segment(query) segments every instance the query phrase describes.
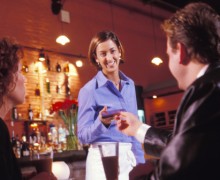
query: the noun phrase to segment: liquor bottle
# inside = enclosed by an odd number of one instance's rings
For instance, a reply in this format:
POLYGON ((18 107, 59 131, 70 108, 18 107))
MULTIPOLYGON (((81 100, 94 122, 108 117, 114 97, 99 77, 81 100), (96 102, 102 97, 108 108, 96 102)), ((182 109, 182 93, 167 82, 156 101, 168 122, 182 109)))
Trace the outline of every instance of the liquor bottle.
POLYGON ((46 78, 46 85, 47 93, 50 93, 50 83, 49 78, 46 78))
POLYGON ((18 108, 14 107, 12 109, 12 119, 14 120, 18 120, 18 114, 17 109, 18 108))
POLYGON ((16 158, 20 158, 21 156, 21 145, 18 135, 16 135, 16 137, 15 142, 16 140, 15 154, 16 158))
POLYGON ((40 96, 40 91, 39 84, 37 82, 35 92, 35 96, 40 96))
POLYGON ((65 135, 65 130, 62 126, 62 124, 59 124, 58 133, 58 142, 61 143, 65 140, 66 134, 65 135))
POLYGON ((14 153, 16 154, 16 139, 14 135, 14 131, 12 131, 12 133, 11 142, 14 153))
POLYGON ((67 75, 69 72, 69 64, 68 62, 64 68, 64 71, 67 75))
POLYGON ((61 88, 58 82, 57 81, 56 89, 56 93, 59 94, 61 93, 61 88))
POLYGON ((56 67, 56 71, 59 72, 61 72, 61 67, 59 63, 57 63, 56 67))
POLYGON ((26 63, 25 61, 22 67, 22 71, 26 73, 29 72, 29 69, 27 64, 26 63))
POLYGON ((28 118, 29 120, 33 120, 33 111, 31 105, 32 104, 29 104, 28 113, 28 118))
POLYGON ((24 135, 22 135, 22 139, 21 150, 21 156, 24 157, 30 156, 30 154, 29 145, 26 139, 26 136, 24 135))
POLYGON ((46 59, 47 70, 50 71, 51 69, 50 60, 48 55, 46 59))
POLYGON ((66 95, 69 96, 71 93, 70 89, 69 84, 66 84, 66 88, 65 86, 66 91, 66 95))

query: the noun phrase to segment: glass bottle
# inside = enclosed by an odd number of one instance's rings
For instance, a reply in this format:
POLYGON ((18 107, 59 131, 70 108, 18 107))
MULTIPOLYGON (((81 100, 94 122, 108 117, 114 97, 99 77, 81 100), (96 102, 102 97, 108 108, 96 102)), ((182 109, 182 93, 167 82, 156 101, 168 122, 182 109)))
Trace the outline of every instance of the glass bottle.
POLYGON ((46 85, 47 93, 50 93, 50 83, 49 78, 46 78, 46 85))
POLYGON ((51 69, 50 60, 48 55, 46 59, 47 70, 50 71, 51 69))
POLYGON ((71 93, 70 89, 69 84, 66 84, 66 94, 68 97, 71 93))
POLYGON ((40 92, 39 85, 37 82, 35 92, 35 96, 40 96, 40 92))
POLYGON ((26 63, 25 61, 22 67, 22 71, 26 73, 29 72, 29 69, 27 64, 26 63))
POLYGON ((64 71, 66 74, 69 73, 69 64, 68 62, 64 68, 64 71))
POLYGON ((33 120, 33 111, 31 105, 32 104, 29 104, 28 113, 28 118, 29 120, 33 120))
POLYGON ((56 67, 56 71, 59 72, 61 72, 61 67, 59 63, 57 63, 56 67))
POLYGON ((14 153, 16 154, 16 139, 14 135, 14 131, 12 131, 12 133, 11 142, 14 153))
POLYGON ((18 135, 16 135, 16 141, 15 154, 17 158, 20 158, 21 156, 21 143, 19 139, 18 135))
POLYGON ((61 88, 58 82, 57 81, 56 89, 56 93, 59 94, 61 93, 61 88))
POLYGON ((12 109, 12 119, 14 120, 18 120, 18 114, 17 109, 18 108, 14 107, 12 109))
POLYGON ((22 135, 22 139, 21 152, 21 156, 24 157, 30 156, 29 144, 28 143, 26 139, 26 136, 24 135, 22 135))

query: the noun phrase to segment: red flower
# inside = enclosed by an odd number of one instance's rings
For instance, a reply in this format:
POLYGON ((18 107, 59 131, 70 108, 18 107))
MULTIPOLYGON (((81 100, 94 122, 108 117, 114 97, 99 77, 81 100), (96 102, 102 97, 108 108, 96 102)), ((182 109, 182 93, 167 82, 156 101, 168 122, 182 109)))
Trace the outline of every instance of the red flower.
POLYGON ((75 100, 65 99, 63 102, 59 101, 53 104, 52 105, 52 112, 56 111, 54 112, 56 112, 60 110, 65 110, 76 107, 78 104, 79 103, 75 100))
POLYGON ((62 106, 63 102, 57 102, 53 104, 52 105, 52 111, 55 111, 56 112, 60 110, 61 108, 62 110, 62 106))

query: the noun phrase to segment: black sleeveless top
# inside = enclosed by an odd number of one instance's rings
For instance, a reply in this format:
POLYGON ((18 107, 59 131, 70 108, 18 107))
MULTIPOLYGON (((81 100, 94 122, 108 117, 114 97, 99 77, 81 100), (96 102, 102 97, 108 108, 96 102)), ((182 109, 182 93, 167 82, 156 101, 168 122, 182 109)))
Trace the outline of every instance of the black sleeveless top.
POLYGON ((0 118, 0 179, 5 180, 22 180, 21 170, 20 169, 17 163, 17 160, 13 151, 11 143, 10 138, 9 132, 7 126, 4 121, 0 118))

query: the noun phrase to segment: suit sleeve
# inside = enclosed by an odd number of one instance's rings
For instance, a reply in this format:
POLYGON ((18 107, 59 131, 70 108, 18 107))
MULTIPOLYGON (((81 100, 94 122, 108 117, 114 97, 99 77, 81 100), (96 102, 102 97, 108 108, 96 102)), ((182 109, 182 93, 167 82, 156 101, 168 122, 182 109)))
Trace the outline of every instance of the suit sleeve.
POLYGON ((152 127, 150 128, 149 128, 145 136, 144 143, 144 148, 146 153, 155 157, 157 157, 159 158, 162 151, 166 146, 169 141, 171 136, 172 136, 172 133, 169 131, 157 128, 152 127))

